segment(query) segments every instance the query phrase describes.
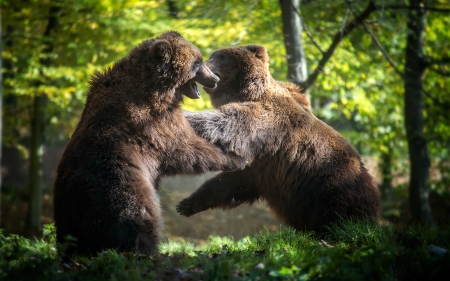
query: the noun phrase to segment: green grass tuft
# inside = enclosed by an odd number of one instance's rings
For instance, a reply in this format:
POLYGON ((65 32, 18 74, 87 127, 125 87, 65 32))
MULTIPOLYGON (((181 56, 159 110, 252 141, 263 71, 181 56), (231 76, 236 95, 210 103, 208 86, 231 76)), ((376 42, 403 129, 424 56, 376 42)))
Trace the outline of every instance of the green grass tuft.
POLYGON ((199 245, 184 239, 168 240, 159 245, 159 253, 152 256, 132 253, 118 253, 112 250, 102 252, 92 257, 76 257, 68 262, 63 262, 57 253, 55 245, 55 229, 53 225, 45 225, 43 239, 28 239, 15 235, 6 235, 0 231, 0 280, 128 280, 132 281, 143 280, 420 280, 424 279, 437 280, 441 276, 450 276, 450 254, 436 254, 426 249, 432 244, 446 249, 450 248, 450 228, 430 228, 418 225, 400 228, 389 226, 382 226, 370 221, 348 221, 332 227, 328 236, 318 238, 312 233, 299 232, 289 228, 283 228, 279 231, 263 231, 236 241, 231 237, 223 237, 211 236, 206 242, 199 245))

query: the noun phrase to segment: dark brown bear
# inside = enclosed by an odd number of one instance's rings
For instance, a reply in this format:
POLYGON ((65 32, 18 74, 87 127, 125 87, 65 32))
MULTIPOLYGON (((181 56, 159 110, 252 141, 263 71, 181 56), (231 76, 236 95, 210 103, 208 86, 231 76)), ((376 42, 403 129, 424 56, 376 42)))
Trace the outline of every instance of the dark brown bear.
POLYGON ((206 64, 220 79, 217 88, 205 88, 217 110, 185 114, 197 133, 212 143, 249 160, 251 164, 241 171, 223 172, 208 181, 189 197, 180 202, 176 209, 184 216, 189 216, 205 210, 215 208, 230 209, 245 203, 251 204, 258 200, 266 200, 271 209, 287 224, 299 230, 314 231, 319 234, 326 232, 327 226, 351 218, 378 218, 380 211, 380 195, 373 179, 365 168, 357 151, 336 131, 318 119, 310 112, 308 100, 295 85, 275 81, 269 73, 267 52, 263 46, 252 45, 244 47, 235 47, 223 49, 214 52, 206 64))
POLYGON ((185 95, 192 98, 200 97, 195 82, 214 88, 218 79, 203 63, 201 54, 197 47, 184 39, 177 32, 168 32, 151 40, 145 41, 136 47, 126 56, 102 73, 96 73, 91 80, 84 109, 79 122, 58 166, 54 192, 54 208, 58 243, 62 243, 68 234, 77 239, 76 246, 68 249, 66 255, 95 253, 105 249, 116 249, 120 251, 139 251, 148 253, 154 251, 161 234, 161 212, 157 189, 161 177, 181 173, 201 173, 212 170, 229 170, 242 169, 246 163, 241 157, 226 154, 197 135, 185 118, 179 105, 185 95))

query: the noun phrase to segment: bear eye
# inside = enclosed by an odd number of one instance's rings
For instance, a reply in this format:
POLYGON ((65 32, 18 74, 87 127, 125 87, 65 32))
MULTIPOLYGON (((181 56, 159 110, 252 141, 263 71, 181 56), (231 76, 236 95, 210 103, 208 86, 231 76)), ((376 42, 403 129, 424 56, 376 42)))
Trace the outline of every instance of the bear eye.
POLYGON ((198 60, 194 62, 194 66, 199 67, 201 65, 201 61, 198 61, 198 60))
POLYGON ((222 59, 222 60, 226 59, 226 55, 222 54, 220 55, 220 59, 222 59))

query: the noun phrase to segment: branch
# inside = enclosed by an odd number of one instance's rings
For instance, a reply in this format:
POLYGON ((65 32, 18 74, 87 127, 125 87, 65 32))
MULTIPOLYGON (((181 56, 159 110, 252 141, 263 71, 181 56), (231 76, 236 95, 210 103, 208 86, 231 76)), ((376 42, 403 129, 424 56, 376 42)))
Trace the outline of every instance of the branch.
POLYGON ((306 81, 300 84, 304 91, 308 89, 317 78, 320 73, 322 72, 325 65, 331 57, 337 47, 342 40, 348 35, 358 26, 363 23, 363 22, 372 12, 376 10, 376 7, 373 1, 374 0, 370 0, 368 5, 364 11, 357 17, 334 35, 333 40, 327 51, 324 52, 322 57, 314 71, 308 77, 306 81))
POLYGON ((450 71, 447 71, 436 68, 429 68, 430 70, 435 72, 440 75, 446 77, 450 77, 450 71))
POLYGON ((315 40, 312 36, 303 18, 299 9, 297 9, 291 1, 291 5, 295 12, 299 15, 303 30, 304 30, 307 36, 316 48, 323 54, 324 54, 324 52, 320 46, 315 40))
POLYGON ((341 24, 341 37, 342 35, 342 34, 345 28, 350 12, 348 8, 347 7, 345 14, 343 22, 341 24))
POLYGON ((376 9, 389 9, 393 10, 398 9, 420 10, 432 11, 436 12, 449 13, 450 11, 450 9, 446 8, 437 8, 425 6, 413 6, 395 5, 387 5, 385 6, 376 6, 376 9))
MULTIPOLYGON (((366 32, 370 35, 372 39, 380 50, 385 58, 398 74, 404 79, 404 75, 395 64, 394 62, 373 33, 368 27, 366 23, 362 21, 362 24, 366 32)), ((346 0, 346 1, 355 17, 357 17, 358 16, 352 4, 349 0, 346 0)))
POLYGON ((443 57, 439 59, 428 57, 425 60, 426 65, 428 66, 435 65, 439 65, 450 64, 450 57, 443 57))
MULTIPOLYGON (((439 106, 445 109, 448 109, 449 105, 449 103, 445 103, 440 101, 439 99, 432 96, 429 92, 422 89, 422 91, 421 91, 423 95, 431 99, 434 104, 439 106)), ((443 116, 447 119, 450 119, 448 116, 449 115, 441 115, 443 116)))

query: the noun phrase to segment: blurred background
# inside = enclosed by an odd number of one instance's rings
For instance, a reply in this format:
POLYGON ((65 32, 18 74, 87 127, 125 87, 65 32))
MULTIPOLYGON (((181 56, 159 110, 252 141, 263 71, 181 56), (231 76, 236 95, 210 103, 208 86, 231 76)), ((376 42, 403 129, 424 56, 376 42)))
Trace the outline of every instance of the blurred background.
MULTIPOLYGON (((175 30, 202 50, 205 61, 215 49, 236 45, 258 44, 266 47, 270 58, 270 69, 274 79, 293 82, 301 86, 310 97, 313 113, 345 136, 360 153, 382 191, 383 217, 387 223, 407 223, 415 220, 438 226, 450 224, 450 27, 450 3, 446 0, 338 0, 334 1, 320 0, 146 0, 1 0, 2 87, 1 92, 1 205, 0 226, 5 232, 21 234, 29 237, 41 235, 42 224, 53 222, 52 186, 58 161, 76 125, 84 105, 86 88, 91 74, 110 65, 125 55, 135 44, 169 30, 175 30)), ((210 235, 234 236, 237 240, 262 229, 277 230, 281 223, 268 209, 264 202, 227 211, 207 211, 189 218, 178 216, 175 205, 215 173, 198 176, 179 176, 163 179, 160 190, 166 237, 186 237, 196 240, 204 240, 210 235)), ((212 108, 207 94, 203 92, 200 100, 184 100, 183 108, 194 111, 212 108)))

